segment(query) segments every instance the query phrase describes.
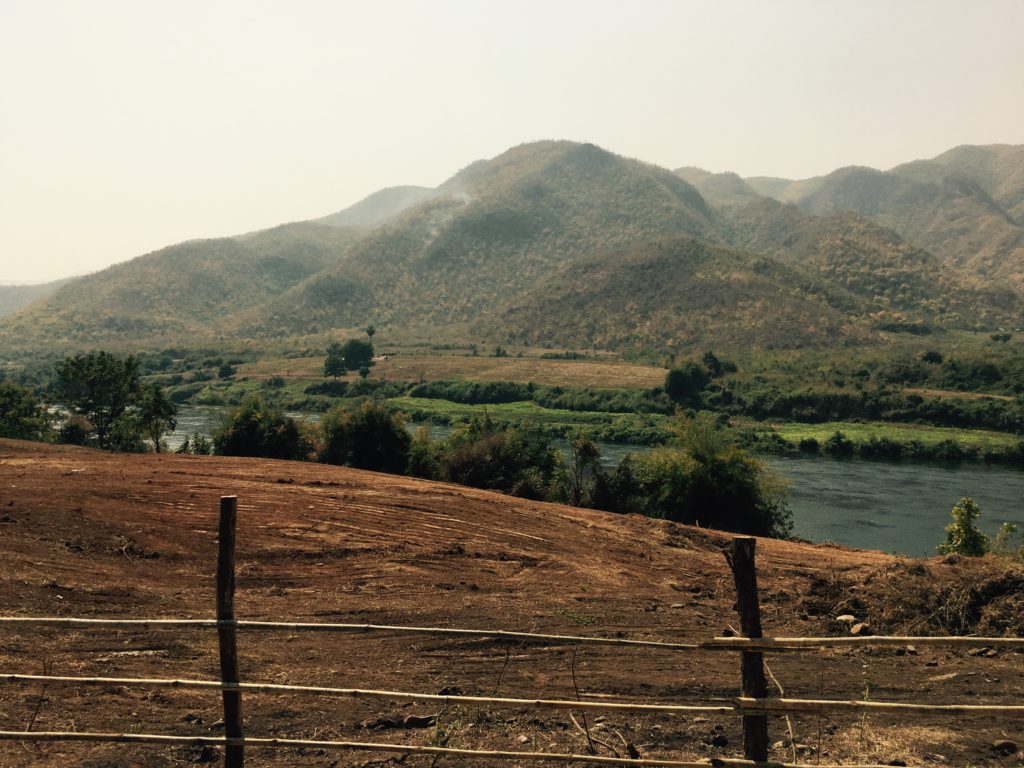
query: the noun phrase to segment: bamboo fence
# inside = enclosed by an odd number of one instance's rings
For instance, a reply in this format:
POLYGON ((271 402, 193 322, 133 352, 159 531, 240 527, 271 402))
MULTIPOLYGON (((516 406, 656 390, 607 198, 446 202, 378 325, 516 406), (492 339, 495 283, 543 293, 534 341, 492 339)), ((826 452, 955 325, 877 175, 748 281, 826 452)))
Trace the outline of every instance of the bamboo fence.
MULTIPOLYGON (((828 648, 922 646, 1024 648, 1024 638, 988 637, 908 637, 876 636, 824 637, 762 637, 752 537, 738 537, 725 553, 735 577, 738 610, 745 637, 717 637, 706 641, 685 643, 646 639, 536 633, 507 630, 373 624, 236 620, 234 613, 234 559, 237 500, 234 496, 221 498, 216 590, 217 619, 158 618, 154 619, 0 616, 0 627, 43 626, 84 629, 217 630, 221 667, 221 680, 142 678, 77 677, 45 675, 0 674, 0 684, 70 687, 93 686, 128 686, 219 691, 223 698, 225 737, 119 733, 0 731, 0 741, 62 741, 211 746, 224 748, 226 768, 243 767, 245 747, 310 748, 451 756, 478 759, 591 763, 603 765, 670 766, 677 768, 706 768, 710 763, 683 760, 609 757, 579 754, 460 749, 419 745, 249 737, 242 731, 242 694, 281 694, 311 697, 364 698, 546 709, 680 715, 707 713, 740 715, 744 726, 744 759, 711 759, 712 767, 810 768, 802 765, 768 761, 767 720, 768 714, 852 712, 861 713, 982 715, 1024 719, 1024 705, 896 702, 778 698, 767 695, 762 654, 767 653, 818 650, 828 648), (241 682, 238 675, 236 634, 240 630, 303 632, 430 634, 440 636, 550 644, 624 646, 676 652, 727 651, 741 653, 742 694, 725 703, 684 705, 597 700, 583 701, 433 694, 416 692, 241 682)), ((849 765, 842 768, 882 768, 849 765)))

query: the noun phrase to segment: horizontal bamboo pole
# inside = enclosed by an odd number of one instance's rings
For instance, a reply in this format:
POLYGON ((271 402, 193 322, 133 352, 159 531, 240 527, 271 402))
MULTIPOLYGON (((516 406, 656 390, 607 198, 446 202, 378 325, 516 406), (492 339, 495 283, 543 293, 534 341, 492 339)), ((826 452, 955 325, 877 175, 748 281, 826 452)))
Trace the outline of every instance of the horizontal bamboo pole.
POLYGON ((834 647, 887 646, 939 646, 1024 648, 1024 637, 925 636, 843 636, 839 637, 780 637, 768 638, 718 637, 697 644, 705 650, 762 651, 766 652, 775 651, 799 650, 834 647))
POLYGON ((759 763, 742 759, 712 758, 710 762, 642 758, 636 759, 562 753, 546 753, 461 749, 442 747, 380 743, 245 737, 241 739, 230 739, 219 737, 77 732, 42 732, 0 731, 0 740, 32 741, 36 742, 63 741, 151 744, 163 744, 177 746, 207 746, 222 747, 233 744, 243 744, 248 747, 305 748, 442 755, 475 759, 518 760, 542 760, 556 762, 579 762, 607 765, 640 766, 669 766, 673 768, 708 768, 712 766, 744 768, 887 768, 887 766, 872 764, 826 765, 790 764, 779 762, 759 763))
POLYGON ((872 711, 908 714, 1012 715, 1024 716, 1024 705, 966 704, 930 704, 852 700, 768 699, 758 699, 741 697, 735 700, 739 708, 745 712, 755 711, 771 713, 804 712, 872 711))
POLYGON ((55 617, 9 617, 0 617, 0 624, 53 626, 87 628, 102 627, 132 629, 216 628, 229 625, 241 629, 272 631, 353 633, 386 632, 486 638, 547 643, 590 644, 649 647, 677 651, 710 650, 739 651, 787 651, 834 647, 887 646, 904 646, 908 645, 1013 648, 1024 647, 1024 637, 920 636, 775 637, 771 638, 718 637, 705 641, 690 643, 523 632, 516 631, 372 624, 262 621, 246 620, 219 622, 215 619, 114 619, 55 617))
POLYGON ((73 687, 78 686, 167 688, 213 690, 238 690, 244 692, 275 694, 295 694, 355 699, 366 698, 434 702, 444 705, 459 704, 484 704, 564 710, 613 711, 652 714, 738 713, 747 714, 752 711, 770 713, 807 712, 882 711, 912 714, 1024 715, 1024 705, 970 704, 930 704, 852 700, 821 700, 776 698, 760 699, 739 697, 724 705, 689 705, 641 704, 626 702, 529 699, 479 696, 427 694, 413 692, 258 683, 225 683, 218 681, 180 679, 87 677, 0 674, 0 683, 73 687))
POLYGON ((434 702, 444 705, 459 704, 493 704, 509 706, 564 710, 586 710, 662 714, 731 713, 738 708, 732 703, 721 705, 687 705, 641 704, 626 702, 525 699, 502 697, 427 694, 411 692, 256 683, 226 683, 218 681, 171 679, 85 677, 0 674, 0 683, 25 684, 71 687, 79 686, 168 688, 214 690, 238 690, 243 692, 281 694, 296 694, 356 699, 365 698, 434 702))
POLYGON ((672 643, 659 641, 552 634, 497 630, 343 623, 287 622, 240 620, 232 622, 219 622, 213 619, 105 619, 54 617, 0 617, 0 624, 42 625, 85 628, 102 627, 136 629, 213 628, 229 624, 239 629, 302 632, 308 631, 345 633, 388 632, 474 637, 552 643, 653 647, 668 650, 699 650, 697 643, 672 643))

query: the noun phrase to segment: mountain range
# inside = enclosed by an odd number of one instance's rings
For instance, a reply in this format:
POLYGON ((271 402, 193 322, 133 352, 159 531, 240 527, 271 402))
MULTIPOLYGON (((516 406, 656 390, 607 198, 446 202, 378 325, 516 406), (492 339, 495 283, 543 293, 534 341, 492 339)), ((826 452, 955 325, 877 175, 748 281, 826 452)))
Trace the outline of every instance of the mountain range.
POLYGON ((379 191, 352 207, 321 218, 240 236, 181 243, 67 282, 0 320, 0 347, 103 345, 163 346, 249 338, 264 339, 336 335, 372 322, 392 339, 626 349, 724 347, 791 347, 873 343, 893 333, 921 333, 942 329, 987 330, 1020 326, 1024 302, 1024 146, 962 147, 885 171, 848 167, 814 179, 748 178, 691 168, 671 170, 619 156, 590 144, 549 141, 525 144, 464 168, 438 187, 395 187, 379 191))

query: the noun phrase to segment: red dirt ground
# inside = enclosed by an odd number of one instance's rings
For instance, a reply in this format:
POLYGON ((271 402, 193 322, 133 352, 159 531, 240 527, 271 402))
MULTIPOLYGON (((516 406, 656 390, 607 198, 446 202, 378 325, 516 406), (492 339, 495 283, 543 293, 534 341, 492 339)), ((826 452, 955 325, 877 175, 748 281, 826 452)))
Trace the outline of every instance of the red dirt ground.
MULTIPOLYGON (((721 551, 729 536, 660 521, 527 501, 450 485, 306 463, 166 455, 117 455, 82 449, 0 440, 0 614, 95 617, 213 617, 218 497, 231 494, 239 497, 238 618, 455 626, 686 641, 706 639, 735 624, 732 581, 721 551)), ((574 698, 572 647, 421 636, 242 632, 239 639, 243 681, 526 697, 574 698)), ((1006 567, 994 561, 904 561, 878 553, 760 539, 758 559, 764 626, 767 635, 817 635, 843 632, 834 615, 852 611, 886 634, 906 630, 936 632, 938 618, 949 621, 949 595, 974 596, 961 583, 1005 584, 1006 567)), ((453 747, 582 752, 587 745, 564 711, 453 706, 440 712, 437 726, 419 729, 372 728, 360 725, 383 717, 436 714, 431 704, 245 695, 246 733, 257 736, 446 744, 453 747)), ((1020 704, 1024 655, 1006 650, 990 656, 922 648, 918 650, 847 650, 771 656, 770 669, 791 697, 1020 704)), ((215 679, 218 674, 215 630, 69 630, 0 626, 0 672, 215 679)), ((1021 722, 991 718, 870 717, 794 717, 792 725, 799 762, 1021 765, 1020 753, 1002 757, 991 748, 995 739, 1021 740, 1021 722)), ((121 688, 47 689, 3 684, 0 688, 0 728, 222 735, 217 693, 121 688)), ((579 646, 575 651, 575 679, 582 697, 685 704, 723 703, 738 693, 736 655, 579 646)), ((740 721, 735 716, 705 717, 610 715, 589 725, 594 735, 619 749, 629 740, 647 757, 742 756, 740 721), (725 735, 725 746, 709 745, 715 735, 725 735)), ((200 748, 0 742, 0 766, 181 767, 221 758, 200 748)), ((431 757, 268 749, 248 751, 247 766, 432 765, 431 757)), ((1019 633, 1019 594, 1004 589, 987 605, 963 608, 971 627, 1019 633)), ((781 718, 769 722, 773 742, 787 739, 787 723, 781 718)), ((778 745, 771 757, 792 760, 795 748, 778 745)))

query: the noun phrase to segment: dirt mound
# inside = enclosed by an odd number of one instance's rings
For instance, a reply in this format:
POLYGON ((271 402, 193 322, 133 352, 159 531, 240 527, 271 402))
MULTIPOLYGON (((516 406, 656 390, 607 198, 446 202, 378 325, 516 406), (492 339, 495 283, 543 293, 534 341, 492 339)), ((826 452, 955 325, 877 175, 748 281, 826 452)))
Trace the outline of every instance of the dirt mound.
MULTIPOLYGON (((217 500, 227 494, 239 496, 238 605, 239 618, 469 627, 671 640, 704 640, 735 624, 733 584, 721 551, 729 536, 660 521, 526 501, 455 486, 312 464, 212 457, 124 455, 0 440, 0 582, 6 615, 212 617, 217 500)), ((249 631, 240 634, 241 678, 252 681, 537 698, 601 698, 670 703, 720 703, 736 696, 739 672, 733 654, 663 652, 386 634, 321 635, 249 631)), ((1020 582, 994 562, 905 561, 874 552, 764 540, 757 547, 765 633, 812 636, 848 630, 834 620, 841 609, 882 628, 946 631, 926 617, 969 581, 967 628, 1014 633, 1020 582)), ((366 740, 366 722, 433 722, 430 728, 389 729, 382 740, 497 749, 585 750, 585 740, 565 714, 493 707, 428 707, 393 701, 349 701, 262 695, 245 697, 246 727, 251 735, 366 740)), ((922 649, 917 655, 861 651, 773 655, 770 668, 790 697, 863 698, 867 679, 873 700, 1019 702, 1021 656, 1006 651, 987 658, 922 649)), ((0 669, 12 672, 138 677, 216 678, 216 635, 211 632, 50 630, 0 626, 0 669)), ((0 686, 0 730, 102 730, 221 735, 219 697, 198 692, 157 692, 134 688, 45 690, 0 686)), ((792 724, 803 761, 902 759, 920 763, 935 753, 959 762, 987 763, 993 740, 1013 737, 997 722, 973 722, 968 729, 946 718, 897 723, 876 719, 795 717, 792 724)), ((608 744, 628 742, 650 757, 735 756, 742 751, 738 720, 611 715, 590 727, 608 744)), ((181 766, 209 756, 197 750, 91 745, 32 746, 0 742, 0 765, 181 766)), ((374 756, 291 751, 254 753, 254 765, 368 765, 374 756)), ((786 722, 772 720, 773 738, 784 739, 786 722)), ((792 759, 792 748, 779 746, 772 757, 792 759)))

